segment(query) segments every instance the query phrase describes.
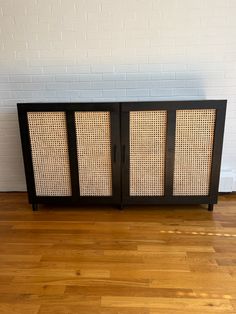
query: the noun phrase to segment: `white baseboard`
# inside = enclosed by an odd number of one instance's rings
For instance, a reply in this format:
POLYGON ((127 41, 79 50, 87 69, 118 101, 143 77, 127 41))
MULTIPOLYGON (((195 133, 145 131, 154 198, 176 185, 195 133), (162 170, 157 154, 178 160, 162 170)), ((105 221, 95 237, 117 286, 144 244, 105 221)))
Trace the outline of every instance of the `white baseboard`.
POLYGON ((236 170, 229 169, 225 169, 221 171, 220 181, 219 188, 219 192, 231 192, 236 191, 236 170))

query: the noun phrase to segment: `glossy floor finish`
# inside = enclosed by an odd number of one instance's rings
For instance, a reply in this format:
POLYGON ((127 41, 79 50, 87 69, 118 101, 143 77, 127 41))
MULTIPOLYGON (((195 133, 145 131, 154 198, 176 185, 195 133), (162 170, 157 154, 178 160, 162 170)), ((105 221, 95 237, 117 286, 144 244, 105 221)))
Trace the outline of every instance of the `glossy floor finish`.
POLYGON ((213 213, 207 211, 206 206, 130 206, 121 211, 111 207, 89 207, 78 208, 40 205, 39 211, 33 213, 27 202, 26 193, 0 193, 0 314, 7 314, 94 314, 169 314, 236 313, 236 196, 221 196, 218 204, 213 213))

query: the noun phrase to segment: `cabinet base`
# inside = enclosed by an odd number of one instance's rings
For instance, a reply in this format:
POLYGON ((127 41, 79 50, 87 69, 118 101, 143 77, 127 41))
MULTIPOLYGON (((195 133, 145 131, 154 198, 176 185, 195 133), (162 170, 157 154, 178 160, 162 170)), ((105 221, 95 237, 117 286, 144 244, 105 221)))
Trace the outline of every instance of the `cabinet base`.
MULTIPOLYGON (((32 203, 32 211, 37 211, 38 209, 38 203, 32 203)), ((123 210, 125 206, 122 202, 121 204, 117 205, 114 206, 120 210, 123 210)), ((208 204, 208 211, 213 211, 214 209, 214 204, 208 204)))

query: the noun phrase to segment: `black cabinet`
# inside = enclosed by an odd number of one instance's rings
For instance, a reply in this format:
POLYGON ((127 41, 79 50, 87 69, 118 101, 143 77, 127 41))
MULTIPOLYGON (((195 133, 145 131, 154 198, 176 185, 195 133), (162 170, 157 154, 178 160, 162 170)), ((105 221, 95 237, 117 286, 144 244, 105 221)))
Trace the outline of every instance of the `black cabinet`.
POLYGON ((87 204, 112 204, 120 206, 128 204, 181 204, 202 203, 209 204, 209 210, 217 200, 226 105, 225 100, 202 101, 143 102, 111 103, 64 103, 18 104, 18 110, 27 185, 29 200, 35 209, 37 203, 51 202, 87 204))

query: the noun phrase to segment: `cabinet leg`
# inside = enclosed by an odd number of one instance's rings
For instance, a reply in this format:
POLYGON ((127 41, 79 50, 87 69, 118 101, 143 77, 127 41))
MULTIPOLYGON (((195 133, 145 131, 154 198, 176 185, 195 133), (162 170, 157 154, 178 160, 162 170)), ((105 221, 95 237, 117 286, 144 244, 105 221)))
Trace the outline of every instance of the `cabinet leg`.
POLYGON ((208 204, 208 211, 213 211, 214 207, 214 205, 212 204, 208 204))
POLYGON ((38 204, 36 203, 32 203, 32 209, 33 211, 37 211, 38 209, 38 204))
POLYGON ((119 205, 119 210, 123 210, 124 209, 124 205, 122 204, 119 205))

